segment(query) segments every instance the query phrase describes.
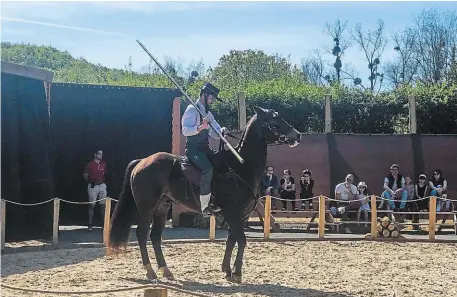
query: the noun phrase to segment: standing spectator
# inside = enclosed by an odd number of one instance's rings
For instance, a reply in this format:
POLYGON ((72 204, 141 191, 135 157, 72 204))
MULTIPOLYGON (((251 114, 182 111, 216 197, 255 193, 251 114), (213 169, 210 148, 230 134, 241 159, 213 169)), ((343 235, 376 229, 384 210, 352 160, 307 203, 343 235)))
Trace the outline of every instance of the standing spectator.
MULTIPOLYGON (((274 197, 278 197, 278 191, 281 187, 279 183, 278 177, 274 174, 274 170, 273 166, 267 166, 266 169, 266 173, 261 178, 261 185, 260 183, 261 191, 263 196, 269 195, 274 197)), ((274 202, 272 202, 272 209, 277 209, 276 204, 277 199, 274 199, 274 202)))
MULTIPOLYGON (((302 171, 302 176, 300 180, 300 189, 301 187, 300 195, 300 199, 308 199, 314 197, 313 189, 314 185, 314 181, 315 180, 311 179, 312 174, 310 170, 306 169, 302 171)), ((301 210, 309 210, 309 206, 310 204, 309 200, 304 200, 306 201, 302 201, 301 208, 301 210)), ((313 205, 313 209, 314 211, 314 207, 313 205)))
MULTIPOLYGON (((387 208, 392 210, 405 208, 407 199, 407 193, 405 187, 405 179, 399 172, 399 165, 393 164, 390 169, 391 172, 385 177, 384 182, 384 191, 380 196, 386 199, 388 203, 387 208), (401 202, 399 206, 394 200, 398 200, 398 198, 401 198, 401 202)), ((380 209, 382 209, 383 204, 384 200, 381 201, 380 209)))
MULTIPOLYGON (((87 190, 88 192, 89 202, 94 202, 97 200, 102 199, 107 197, 107 188, 105 183, 106 163, 102 160, 103 156, 103 150, 98 150, 94 155, 94 159, 87 164, 85 168, 83 176, 84 180, 88 183, 87 190)), ((90 232, 93 228, 93 218, 95 203, 90 203, 88 211, 88 229, 90 232)), ((102 218, 104 217, 105 207, 105 200, 101 200, 100 203, 102 218)))
MULTIPOLYGON (((292 204, 292 208, 295 212, 299 209, 295 207, 296 198, 295 181, 293 177, 291 175, 291 170, 287 169, 283 171, 283 177, 280 181, 281 188, 280 193, 282 199, 284 199, 291 200, 292 204)), ((282 200, 283 208, 282 210, 287 210, 287 202, 286 200, 282 200)))

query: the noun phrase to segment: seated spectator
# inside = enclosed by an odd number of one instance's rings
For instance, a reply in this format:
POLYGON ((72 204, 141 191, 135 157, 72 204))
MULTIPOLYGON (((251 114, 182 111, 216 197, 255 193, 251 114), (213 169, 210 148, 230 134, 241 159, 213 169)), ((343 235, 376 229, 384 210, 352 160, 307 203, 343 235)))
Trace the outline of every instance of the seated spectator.
MULTIPOLYGON (((312 174, 310 170, 307 169, 303 170, 302 175, 300 181, 300 199, 308 199, 314 197, 313 189, 314 185, 314 180, 310 178, 312 174)), ((310 209, 309 204, 310 206, 309 200, 302 200, 301 209, 302 210, 308 210, 310 209)), ((313 205, 313 209, 314 211, 314 207, 313 205)))
POLYGON ((419 181, 415 186, 415 199, 421 199, 417 203, 418 205, 418 210, 421 211, 428 211, 429 207, 429 199, 430 198, 425 198, 426 196, 428 192, 427 178, 425 174, 421 174, 419 177, 419 181))
MULTIPOLYGON (((399 167, 397 164, 393 164, 390 169, 391 173, 386 176, 384 180, 384 191, 381 196, 387 200, 387 209, 395 210, 400 209, 400 210, 405 208, 408 195, 405 186, 405 179, 399 172, 399 167), (393 200, 398 200, 401 199, 401 203, 396 202, 393 200)), ((384 200, 381 201, 380 209, 383 209, 384 200)))
POLYGON ((360 201, 361 205, 359 209, 358 208, 357 219, 358 225, 360 225, 360 219, 361 211, 364 211, 365 227, 369 226, 368 225, 368 211, 370 211, 370 207, 368 198, 368 194, 367 187, 366 183, 361 181, 358 185, 358 192, 356 196, 356 200, 360 201))
MULTIPOLYGON (((359 208, 361 204, 359 201, 354 201, 357 194, 357 187, 353 184, 354 180, 354 176, 352 174, 348 174, 345 179, 345 182, 339 183, 335 188, 335 199, 339 201, 337 201, 338 212, 341 213, 341 221, 348 221, 348 211, 345 210, 355 209, 359 208)), ((343 223, 342 225, 344 228, 346 233, 352 233, 347 225, 343 223)))
MULTIPOLYGON (((419 181, 418 183, 414 185, 414 193, 413 200, 417 200, 419 201, 410 202, 411 206, 410 210, 414 212, 419 212, 424 210, 428 211, 428 204, 429 198, 425 198, 428 190, 427 182, 426 181, 427 179, 425 174, 421 174, 419 177, 419 181)), ((419 215, 417 214, 413 214, 412 217, 412 223, 415 224, 419 223, 419 215)), ((412 225, 413 230, 420 230, 420 229, 419 225, 412 225)))
MULTIPOLYGON (((271 196, 275 197, 279 197, 278 191, 281 187, 279 183, 278 177, 274 174, 274 170, 273 166, 267 166, 266 169, 266 173, 261 177, 261 181, 260 185, 262 196, 270 195, 271 196)), ((272 209, 277 209, 276 204, 277 199, 273 199, 272 202, 272 209)))
POLYGON ((413 201, 415 197, 414 193, 415 191, 415 187, 412 181, 411 177, 407 176, 405 178, 405 190, 407 194, 407 200, 408 202, 406 206, 407 211, 417 211, 415 205, 414 206, 412 202, 410 202, 412 199, 413 201))
MULTIPOLYGON (((435 169, 437 170, 434 170, 433 176, 429 182, 430 192, 432 196, 447 198, 446 196, 447 190, 447 180, 445 180, 440 169, 435 169)), ((437 199, 437 203, 436 210, 437 212, 442 211, 446 211, 450 209, 450 201, 448 200, 437 199)))
MULTIPOLYGON (((283 177, 280 181, 281 188, 280 191, 281 198, 284 199, 291 200, 292 204, 292 209, 295 210, 299 210, 295 206, 296 199, 295 182, 294 178, 291 175, 291 170, 287 169, 283 171, 283 177)), ((283 207, 282 210, 287 210, 287 202, 286 200, 282 200, 283 207)))

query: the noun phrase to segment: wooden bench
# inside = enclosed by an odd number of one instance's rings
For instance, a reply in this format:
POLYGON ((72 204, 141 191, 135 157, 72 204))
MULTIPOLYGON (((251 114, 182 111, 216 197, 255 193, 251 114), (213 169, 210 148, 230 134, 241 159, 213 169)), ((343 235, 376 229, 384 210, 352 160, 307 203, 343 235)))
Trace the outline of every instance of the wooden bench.
MULTIPOLYGON (((440 232, 443 227, 453 227, 454 231, 454 234, 457 235, 457 211, 453 211, 451 212, 436 212, 436 223, 440 220, 439 216, 444 216, 444 218, 442 218, 442 224, 439 224, 438 232, 439 230, 440 232), (448 216, 452 216, 453 222, 453 224, 446 224, 444 223, 446 220, 448 216)), ((429 212, 406 212, 396 211, 398 212, 393 212, 393 220, 394 224, 399 225, 404 225, 402 226, 409 225, 416 226, 424 225, 428 225, 428 223, 423 223, 417 222, 419 223, 407 222, 397 222, 395 218, 395 215, 405 216, 410 215, 419 215, 418 219, 421 219, 421 217, 427 219, 429 218, 430 214, 429 212)))

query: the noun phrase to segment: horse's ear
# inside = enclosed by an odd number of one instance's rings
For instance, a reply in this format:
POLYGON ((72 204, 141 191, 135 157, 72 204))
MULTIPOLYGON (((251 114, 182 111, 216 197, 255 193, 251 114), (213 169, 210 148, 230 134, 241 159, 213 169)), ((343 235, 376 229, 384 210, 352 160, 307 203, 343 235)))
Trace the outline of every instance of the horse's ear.
POLYGON ((266 114, 266 110, 265 110, 262 108, 256 105, 254 105, 253 108, 254 112, 258 115, 261 116, 259 115, 264 115, 266 114))
POLYGON ((248 106, 252 111, 253 113, 257 113, 255 108, 254 105, 250 104, 248 106))

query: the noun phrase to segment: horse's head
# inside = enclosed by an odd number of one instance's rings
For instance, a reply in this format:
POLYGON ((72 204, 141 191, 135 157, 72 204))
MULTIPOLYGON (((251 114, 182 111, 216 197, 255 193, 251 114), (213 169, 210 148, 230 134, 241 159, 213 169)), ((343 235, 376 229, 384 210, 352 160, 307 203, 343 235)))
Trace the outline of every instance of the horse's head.
POLYGON ((295 147, 300 143, 301 139, 301 135, 296 129, 286 122, 283 118, 279 116, 279 113, 271 109, 264 109, 257 106, 252 106, 253 109, 257 116, 258 121, 262 124, 262 136, 266 139, 267 143, 287 143, 291 147, 295 147))

